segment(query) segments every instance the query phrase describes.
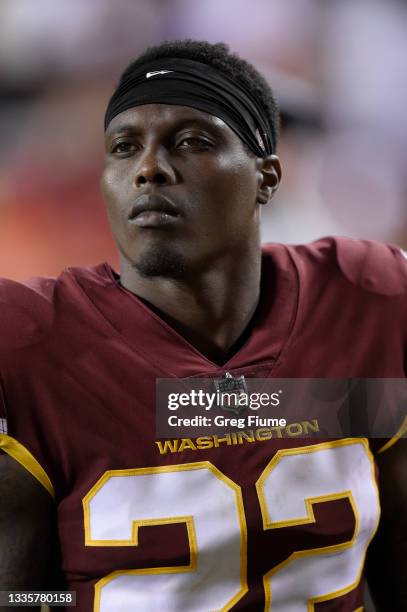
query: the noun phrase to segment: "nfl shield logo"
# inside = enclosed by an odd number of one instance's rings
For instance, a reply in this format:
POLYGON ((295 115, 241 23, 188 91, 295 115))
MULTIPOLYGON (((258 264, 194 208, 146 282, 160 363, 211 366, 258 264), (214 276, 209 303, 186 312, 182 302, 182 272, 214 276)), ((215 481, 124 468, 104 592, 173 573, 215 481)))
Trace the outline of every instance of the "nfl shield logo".
POLYGON ((217 394, 217 405, 224 410, 233 412, 237 415, 246 410, 248 403, 247 386, 243 375, 238 377, 234 377, 227 371, 224 378, 214 379, 214 383, 217 394))

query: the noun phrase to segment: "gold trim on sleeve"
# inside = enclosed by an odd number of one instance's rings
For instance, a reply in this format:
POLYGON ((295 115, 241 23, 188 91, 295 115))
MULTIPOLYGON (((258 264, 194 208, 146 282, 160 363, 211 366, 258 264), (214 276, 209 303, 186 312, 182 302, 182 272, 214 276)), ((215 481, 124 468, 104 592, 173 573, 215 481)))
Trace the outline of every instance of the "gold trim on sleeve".
POLYGON ((407 416, 406 416, 403 421, 403 422, 401 426, 394 436, 377 451, 377 455, 387 450, 392 446, 402 437, 406 434, 407 434, 407 416))
POLYGON ((18 462, 39 481, 52 497, 55 498, 55 493, 53 485, 47 474, 40 464, 34 457, 29 450, 14 438, 6 434, 0 433, 0 448, 10 456, 14 458, 18 462))

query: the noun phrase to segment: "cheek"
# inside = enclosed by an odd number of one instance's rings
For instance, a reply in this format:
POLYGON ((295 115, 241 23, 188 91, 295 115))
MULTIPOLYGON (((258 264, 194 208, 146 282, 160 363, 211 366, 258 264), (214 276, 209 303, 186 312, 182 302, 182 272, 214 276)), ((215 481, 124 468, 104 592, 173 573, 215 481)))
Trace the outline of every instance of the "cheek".
POLYGON ((120 202, 125 201, 124 195, 125 187, 123 183, 123 178, 118 175, 117 171, 110 167, 106 167, 102 174, 101 180, 100 182, 101 192, 106 205, 106 209, 110 220, 114 221, 122 217, 123 211, 123 206, 120 205, 120 202))
POLYGON ((110 203, 116 192, 117 186, 117 172, 116 174, 112 168, 106 167, 103 172, 101 177, 100 184, 102 194, 107 206, 110 203))
POLYGON ((254 168, 248 163, 247 158, 243 159, 238 155, 232 158, 220 159, 216 169, 213 174, 213 181, 210 189, 214 193, 217 204, 224 213, 230 217, 231 211, 235 209, 239 212, 239 218, 249 219, 257 207, 256 203, 258 182, 257 174, 254 168))

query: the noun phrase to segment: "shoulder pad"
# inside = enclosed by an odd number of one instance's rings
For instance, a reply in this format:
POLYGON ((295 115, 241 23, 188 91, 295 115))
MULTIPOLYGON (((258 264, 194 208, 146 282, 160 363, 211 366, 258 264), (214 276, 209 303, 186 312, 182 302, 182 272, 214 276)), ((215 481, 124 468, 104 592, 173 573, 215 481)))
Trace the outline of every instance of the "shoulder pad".
POLYGON ((53 318, 53 297, 55 285, 55 279, 47 278, 33 278, 23 283, 7 279, 0 279, 0 350, 20 348, 35 344, 44 333, 51 327, 53 318))
POLYGON ((377 242, 364 240, 356 240, 345 238, 335 238, 337 260, 341 270, 350 282, 361 287, 367 291, 382 295, 393 296, 405 293, 407 289, 407 260, 405 254, 397 247, 377 242))

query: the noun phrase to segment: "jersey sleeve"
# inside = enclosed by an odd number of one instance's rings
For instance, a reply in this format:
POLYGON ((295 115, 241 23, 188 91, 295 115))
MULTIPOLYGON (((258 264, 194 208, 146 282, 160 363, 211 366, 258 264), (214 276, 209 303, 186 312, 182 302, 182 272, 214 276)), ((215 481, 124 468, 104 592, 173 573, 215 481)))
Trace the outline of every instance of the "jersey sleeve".
MULTIPOLYGON (((407 298, 407 261, 405 252, 393 245, 388 245, 373 241, 363 240, 356 240, 345 238, 337 238, 335 241, 337 261, 342 272, 352 284, 361 288, 366 292, 394 298, 398 297, 403 300, 405 307, 407 298)), ((406 319, 405 310, 403 324, 405 333, 406 319)))
MULTIPOLYGON (((346 240, 337 242, 337 254, 338 262, 343 272, 350 282, 359 286, 367 292, 382 296, 382 300, 392 300, 391 315, 400 339, 404 376, 407 372, 407 253, 396 246, 382 244, 371 241, 346 240)), ((382 453, 389 449, 400 439, 407 436, 407 380, 393 380, 388 379, 383 381, 382 388, 383 399, 380 411, 377 416, 376 433, 382 424, 384 433, 388 429, 391 422, 392 434, 386 437, 371 439, 371 447, 374 453, 382 453)), ((399 347, 394 345, 394 354, 398 353, 399 347)), ((381 359, 379 354, 376 359, 381 359)))
POLYGON ((378 444, 374 445, 373 450, 374 448, 376 455, 386 451, 402 438, 407 438, 407 417, 404 418, 400 427, 391 438, 389 438, 386 440, 380 440, 378 444))
POLYGON ((302 328, 310 339, 321 338, 321 328, 329 335, 322 342, 330 341, 331 351, 338 351, 338 355, 332 354, 332 368, 320 368, 318 360, 314 370, 307 375, 319 377, 321 369, 327 377, 361 379, 372 401, 367 408, 374 427, 367 427, 365 431, 370 439, 373 452, 384 452, 406 434, 407 400, 400 399, 398 395, 407 395, 405 391, 407 366, 407 256, 399 247, 368 240, 357 240, 339 237, 325 237, 309 245, 303 245, 294 249, 301 280, 308 293, 303 301, 302 328))
MULTIPOLYGON (((393 248, 393 252, 396 260, 401 270, 401 275, 402 279, 401 283, 402 287, 402 310, 404 314, 404 318, 402 320, 402 333, 404 352, 404 374, 407 378, 407 252, 401 249, 393 248)), ((384 452, 390 448, 399 440, 407 437, 407 379, 404 380, 404 391, 400 403, 403 407, 403 410, 400 410, 399 421, 400 425, 392 437, 386 440, 383 440, 384 444, 380 446, 377 452, 380 453, 384 452)))
POLYGON ((6 407, 5 405, 4 396, 1 385, 0 388, 0 436, 3 434, 8 434, 7 417, 6 407))
POLYGON ((402 379, 383 379, 367 381, 370 388, 371 401, 370 414, 373 424, 373 433, 370 443, 371 448, 374 454, 378 454, 386 451, 402 438, 407 437, 407 378, 402 379))
POLYGON ((12 372, 13 377, 24 386, 24 374, 19 368, 26 350, 40 342, 42 337, 52 327, 52 304, 53 279, 32 279, 25 284, 1 278, 0 283, 0 451, 7 454, 16 460, 40 482, 50 494, 54 494, 52 482, 30 446, 30 435, 22 435, 20 440, 19 431, 29 431, 29 426, 24 425, 24 410, 13 401, 13 397, 9 397, 4 380, 4 376, 12 372))
POLYGON ((17 351, 39 342, 43 336, 52 327, 53 307, 53 292, 56 280, 45 278, 33 278, 24 283, 20 283, 9 279, 0 279, 0 357, 11 351, 17 351))
MULTIPOLYGON (((391 312, 393 319, 393 325, 398 327, 403 361, 404 378, 407 373, 407 253, 398 247, 379 243, 372 241, 362 241, 347 239, 342 239, 337 242, 337 258, 341 269, 350 282, 361 287, 364 291, 381 296, 383 300, 391 300, 392 304, 391 312)), ((374 454, 384 452, 393 446, 400 439, 407 436, 407 380, 393 380, 388 379, 383 381, 381 409, 377 414, 376 433, 382 426, 382 431, 386 432, 391 422, 392 434, 385 437, 373 438, 370 442, 374 454)), ((397 353, 398 347, 394 345, 394 353, 397 353)), ((376 355, 379 360, 381 355, 376 355)))

